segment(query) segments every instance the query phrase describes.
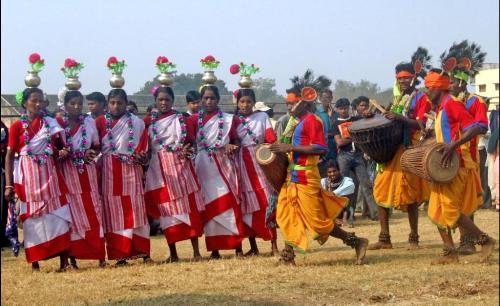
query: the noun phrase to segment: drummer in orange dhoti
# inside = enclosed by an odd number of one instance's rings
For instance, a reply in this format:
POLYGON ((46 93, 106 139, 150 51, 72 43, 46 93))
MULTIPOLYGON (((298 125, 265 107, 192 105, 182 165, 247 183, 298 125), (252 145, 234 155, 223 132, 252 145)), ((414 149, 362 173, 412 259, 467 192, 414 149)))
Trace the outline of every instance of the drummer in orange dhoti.
POLYGON ((346 232, 334 224, 334 220, 348 202, 348 198, 340 197, 321 189, 319 171, 317 166, 320 156, 326 154, 327 148, 322 123, 310 110, 317 95, 314 89, 297 84, 289 91, 288 100, 295 104, 290 114, 297 120, 291 120, 284 133, 292 131, 291 143, 284 143, 274 144, 270 147, 271 151, 278 153, 287 153, 290 162, 286 181, 279 194, 276 219, 279 226, 283 233, 286 243, 281 255, 281 261, 285 263, 294 264, 294 248, 303 252, 307 250, 309 246, 306 230, 313 234, 313 239, 322 244, 331 236, 338 238, 356 250, 357 264, 362 264, 368 243, 367 239, 357 237, 352 233, 346 232))
POLYGON ((431 187, 428 214, 431 219, 438 227, 443 243, 443 255, 431 263, 436 264, 458 263, 458 257, 450 231, 457 226, 461 227, 463 234, 473 238, 475 244, 482 245, 481 254, 481 262, 485 261, 493 252, 495 244, 495 240, 482 231, 473 223, 469 217, 477 207, 477 200, 480 196, 480 180, 470 153, 470 141, 482 132, 483 127, 468 112, 463 103, 451 96, 448 91, 450 83, 448 75, 438 70, 433 70, 425 77, 425 85, 427 89, 427 95, 437 110, 437 116, 435 124, 436 142, 446 144, 441 162, 444 167, 449 165, 453 151, 457 152, 460 157, 460 168, 457 176, 449 184, 433 183, 431 187))
POLYGON ((406 146, 418 143, 426 120, 425 114, 431 110, 431 105, 424 93, 414 87, 419 84, 417 79, 420 75, 422 65, 431 58, 427 54, 427 49, 419 48, 412 57, 413 63, 401 63, 396 66, 396 80, 394 92, 395 98, 390 110, 384 114, 387 119, 403 122, 403 143, 400 147, 391 161, 383 165, 376 177, 374 185, 374 197, 379 207, 379 218, 381 229, 378 242, 370 245, 367 249, 392 249, 389 227, 389 209, 392 207, 408 213, 410 229, 409 240, 409 249, 418 248, 419 239, 418 230, 418 206, 428 199, 429 187, 426 181, 414 175, 401 170, 400 158, 406 146))

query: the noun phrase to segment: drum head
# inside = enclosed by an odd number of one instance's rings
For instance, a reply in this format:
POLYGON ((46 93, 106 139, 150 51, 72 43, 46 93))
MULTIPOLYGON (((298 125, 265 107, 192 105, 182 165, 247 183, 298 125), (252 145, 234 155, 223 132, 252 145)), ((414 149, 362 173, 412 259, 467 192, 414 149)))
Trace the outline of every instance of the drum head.
POLYGON ((370 129, 375 127, 384 126, 392 123, 392 121, 388 119, 386 119, 383 115, 379 114, 377 114, 373 117, 369 118, 364 118, 353 122, 348 128, 349 131, 356 131, 370 129))
POLYGON ((271 163, 274 159, 274 153, 270 151, 269 147, 271 146, 267 145, 260 145, 257 149, 255 155, 256 153, 256 158, 258 163, 264 165, 271 163))
POLYGON ((460 163, 458 155, 455 151, 452 156, 449 168, 442 167, 440 163, 442 153, 437 150, 442 146, 436 146, 429 154, 426 161, 428 171, 430 176, 435 182, 442 183, 447 183, 453 180, 457 174, 460 166, 460 163))

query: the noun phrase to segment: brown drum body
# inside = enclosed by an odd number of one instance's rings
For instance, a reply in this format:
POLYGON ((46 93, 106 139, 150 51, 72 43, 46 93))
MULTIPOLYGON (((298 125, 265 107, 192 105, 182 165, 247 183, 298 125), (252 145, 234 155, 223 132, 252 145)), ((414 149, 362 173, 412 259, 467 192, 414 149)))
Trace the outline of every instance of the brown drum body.
POLYGON ((355 145, 361 149, 366 154, 377 163, 385 163, 391 161, 403 140, 403 133, 402 124, 399 122, 386 119, 383 115, 378 114, 371 118, 361 119, 352 123, 348 128, 349 133, 355 145))
POLYGON ((458 154, 455 151, 451 159, 450 166, 447 168, 443 168, 440 163, 442 153, 437 151, 444 145, 442 144, 429 141, 427 142, 408 149, 402 154, 400 162, 402 170, 416 175, 431 182, 442 183, 449 183, 455 178, 458 172, 460 165, 458 154))
POLYGON ((263 171, 265 175, 267 180, 276 192, 279 192, 286 179, 287 173, 288 164, 288 160, 286 154, 282 153, 274 153, 270 151, 268 144, 262 144, 257 148, 256 153, 256 158, 257 162, 263 171))

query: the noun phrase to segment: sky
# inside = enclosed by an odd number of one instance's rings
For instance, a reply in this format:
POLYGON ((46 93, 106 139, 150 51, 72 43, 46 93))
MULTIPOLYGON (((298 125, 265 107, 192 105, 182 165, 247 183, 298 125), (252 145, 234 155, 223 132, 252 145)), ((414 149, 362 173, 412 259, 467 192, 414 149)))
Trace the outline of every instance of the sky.
POLYGON ((40 87, 49 94, 56 94, 64 85, 65 79, 60 69, 68 56, 86 65, 80 76, 83 94, 95 91, 108 92, 110 74, 105 65, 111 55, 125 60, 128 65, 123 75, 126 80, 124 88, 129 94, 136 92, 149 80, 156 76, 155 60, 160 55, 166 56, 176 64, 178 73, 202 73, 200 58, 210 54, 222 62, 215 75, 227 82, 229 91, 236 89, 239 77, 229 73, 229 65, 241 62, 257 64, 262 70, 254 76, 276 79, 276 88, 281 95, 290 85, 290 78, 311 68, 316 75, 323 74, 335 81, 339 79, 356 82, 363 79, 376 83, 383 89, 391 87, 394 80, 394 66, 401 61, 408 61, 419 45, 428 49, 436 66, 440 54, 454 42, 466 39, 476 42, 487 52, 486 62, 499 63, 499 2, 495 0, 422 0, 416 1, 380 0, 376 1, 346 0, 319 0, 315 1, 281 0, 213 0, 209 1, 129 0, 77 0, 67 1, 1 0, 1 94, 12 94, 24 88, 24 78, 29 67, 28 56, 37 51, 45 60, 46 66, 40 74, 42 81, 40 87))

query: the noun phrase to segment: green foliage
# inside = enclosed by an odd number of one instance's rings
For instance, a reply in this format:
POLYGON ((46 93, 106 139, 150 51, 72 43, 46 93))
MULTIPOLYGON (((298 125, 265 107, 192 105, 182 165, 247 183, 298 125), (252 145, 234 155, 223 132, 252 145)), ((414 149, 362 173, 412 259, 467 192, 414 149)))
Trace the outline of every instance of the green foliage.
POLYGON ((284 103, 284 97, 278 94, 275 88, 276 83, 274 79, 266 78, 258 78, 253 80, 254 82, 253 88, 255 92, 257 100, 270 103, 284 103))
POLYGON ((344 97, 350 100, 362 95, 370 98, 374 98, 381 104, 387 106, 392 100, 392 88, 381 91, 380 87, 376 83, 372 83, 366 80, 362 80, 356 83, 351 82, 343 80, 337 80, 334 85, 333 95, 335 100, 344 97))

